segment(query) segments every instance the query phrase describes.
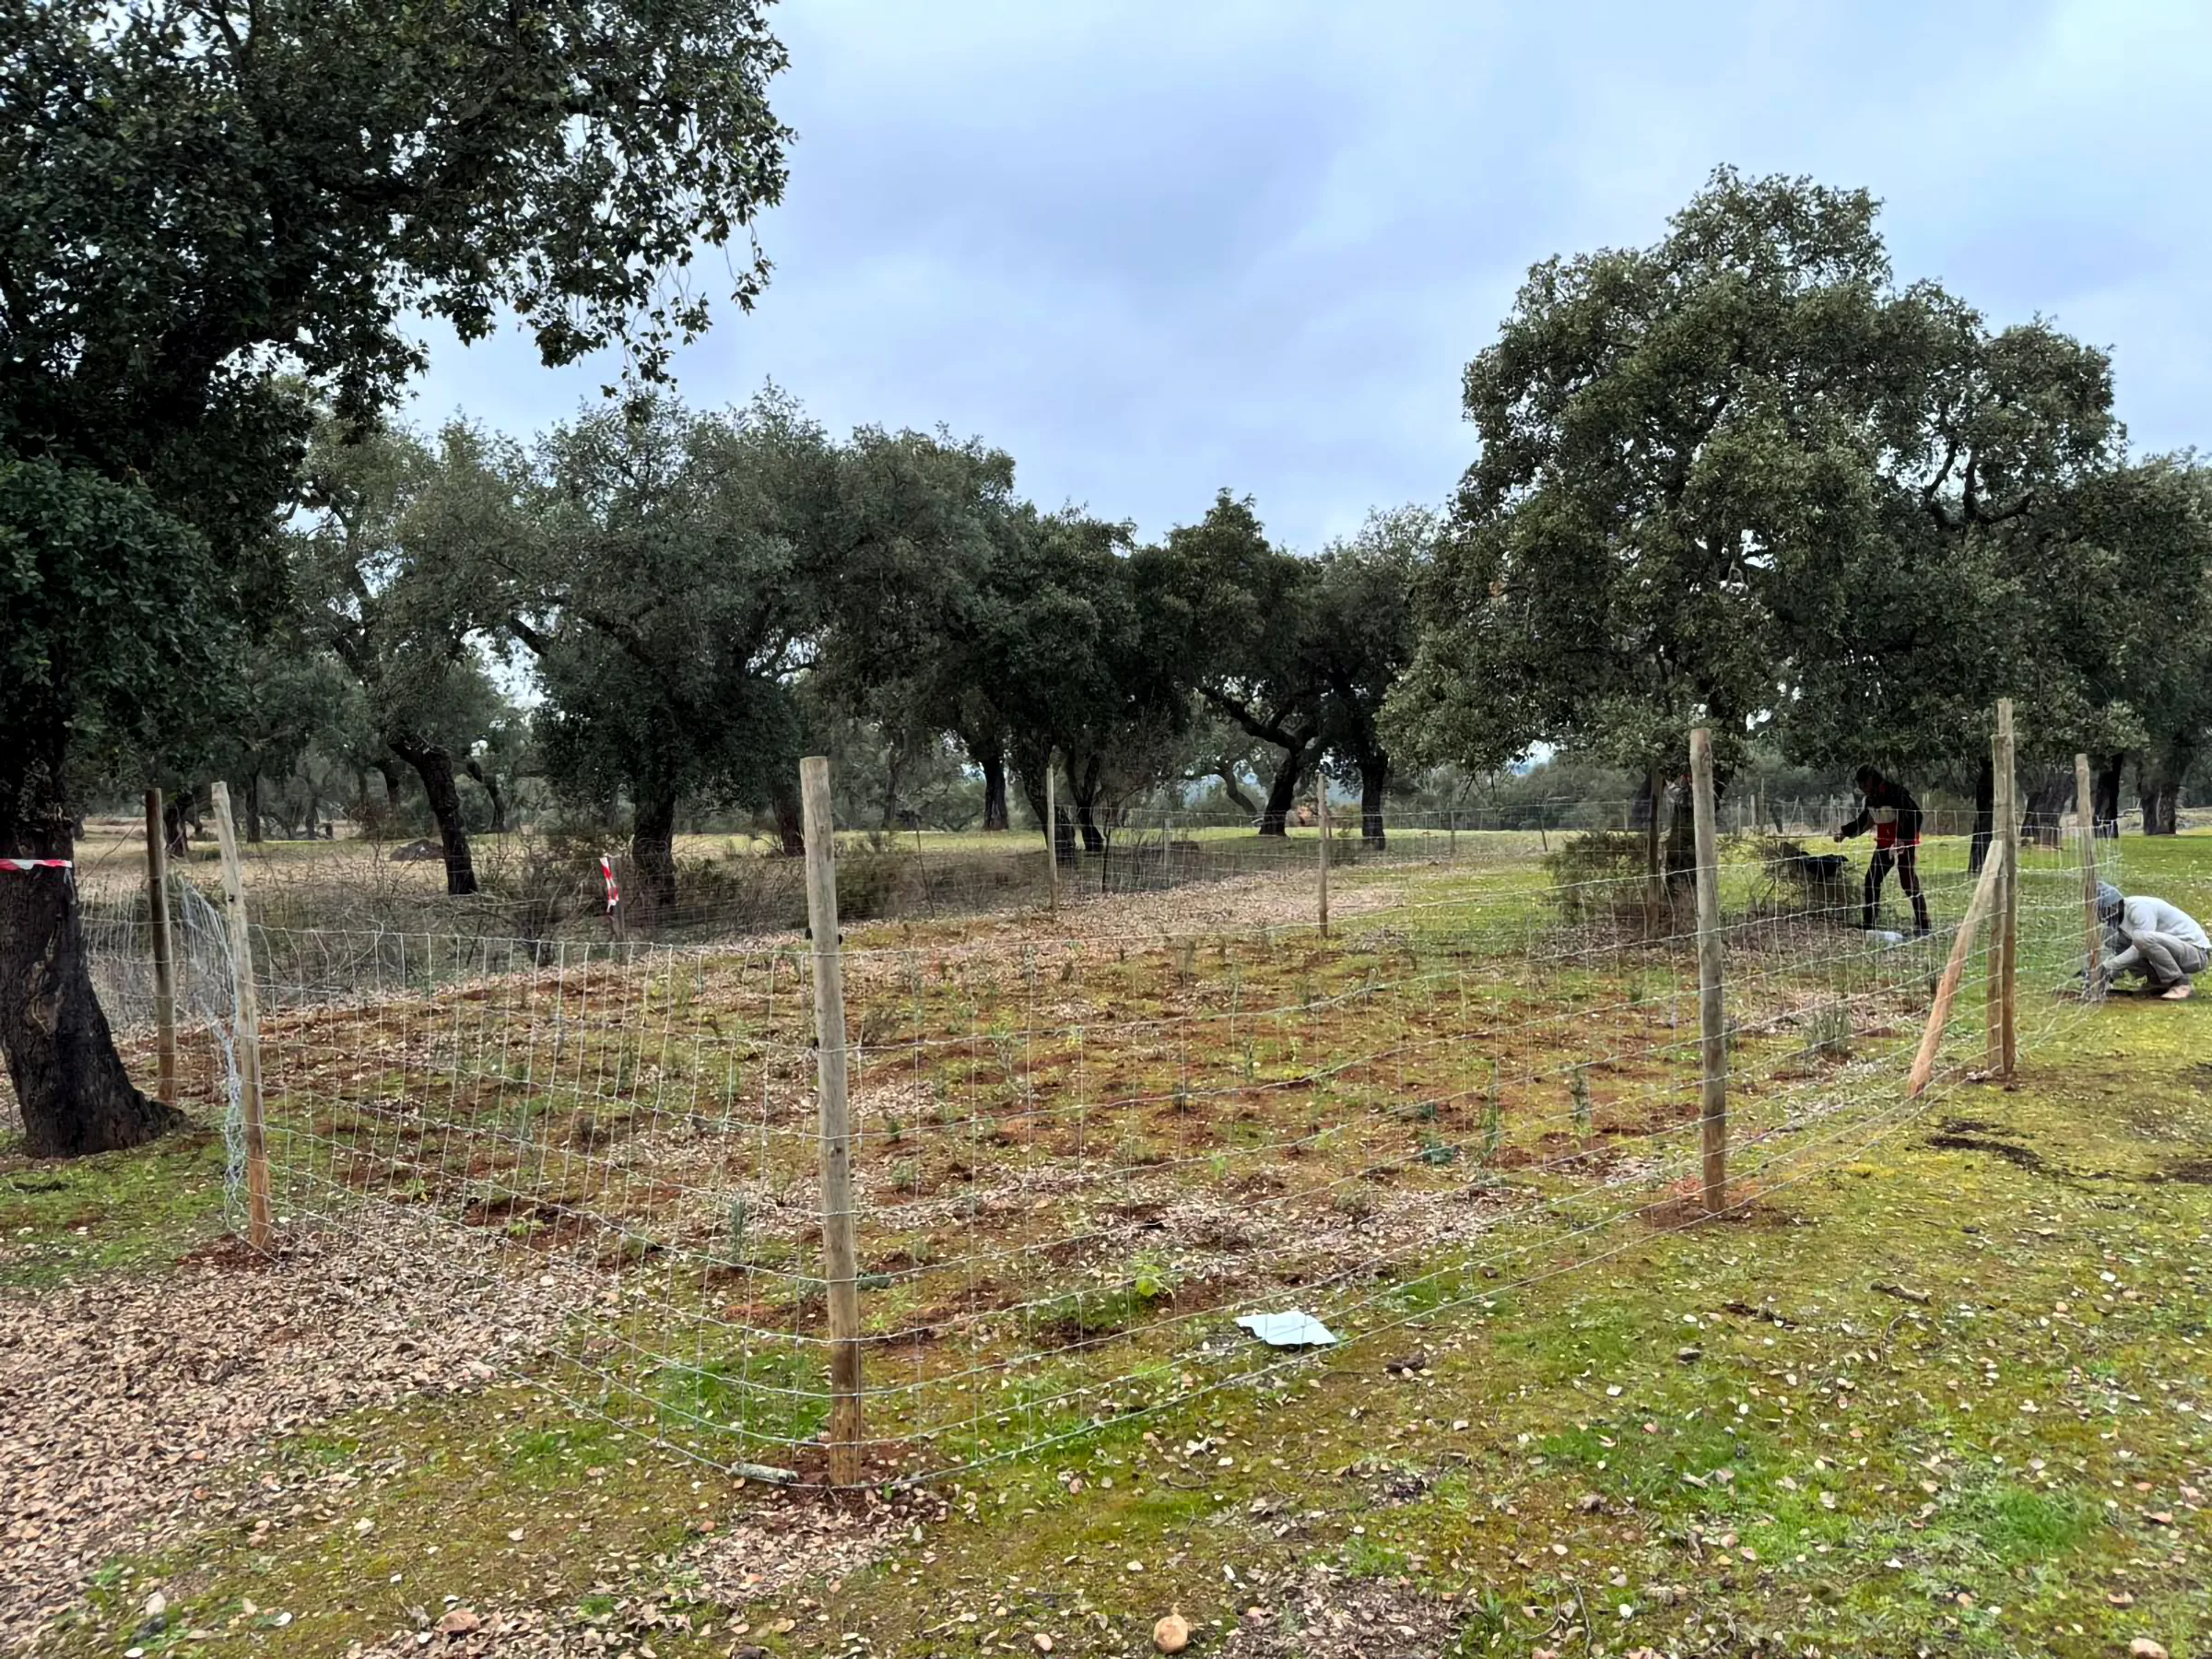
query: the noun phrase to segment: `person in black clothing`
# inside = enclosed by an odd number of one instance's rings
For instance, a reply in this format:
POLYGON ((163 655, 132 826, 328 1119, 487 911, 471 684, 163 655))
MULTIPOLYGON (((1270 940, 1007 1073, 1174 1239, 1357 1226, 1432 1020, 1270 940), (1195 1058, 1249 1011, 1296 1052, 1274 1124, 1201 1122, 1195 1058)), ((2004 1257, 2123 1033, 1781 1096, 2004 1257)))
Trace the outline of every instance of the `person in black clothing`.
POLYGON ((1916 867, 1923 813, 1912 794, 1900 783, 1884 777, 1877 769, 1868 766, 1860 768, 1855 778, 1865 801, 1858 816, 1837 830, 1835 840, 1841 841, 1875 830, 1876 849, 1865 877, 1863 895, 1863 927, 1871 930, 1876 926, 1883 882, 1893 866, 1897 871, 1900 888, 1912 904, 1917 935, 1931 932, 1929 913, 1916 867))

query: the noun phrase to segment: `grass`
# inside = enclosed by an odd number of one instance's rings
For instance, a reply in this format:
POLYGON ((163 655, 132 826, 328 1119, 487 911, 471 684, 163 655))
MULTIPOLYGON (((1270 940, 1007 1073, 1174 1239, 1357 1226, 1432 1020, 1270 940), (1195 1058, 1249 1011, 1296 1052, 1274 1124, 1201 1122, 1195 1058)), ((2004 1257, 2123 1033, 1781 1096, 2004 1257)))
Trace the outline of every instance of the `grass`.
MULTIPOLYGON (((958 1451, 1068 1436, 1037 1453, 959 1476, 945 1515, 851 1574, 767 1595, 745 1611, 748 1642, 782 1655, 836 1651, 851 1634, 880 1655, 969 1652, 1051 1633, 1056 1653, 1133 1653, 1171 1604, 1196 1623, 1203 1652, 1255 1605, 1277 1615, 1317 1566, 1450 1609, 1460 1653, 1893 1653, 2104 1655, 2144 1635, 2187 1659, 2212 1642, 2212 1185, 2206 1185, 2206 1006, 2116 1000, 2029 1054, 2014 1088, 1951 1082, 1924 1114, 1830 1149, 1741 1220, 1677 1231, 1617 1219, 1572 1269, 1500 1283, 1401 1261, 1390 1303, 1406 1324, 1328 1357, 1206 1393, 1184 1387, 1187 1361, 1146 1335, 1149 1303, 1182 1304, 1189 1287, 1123 1262, 1091 1300, 1117 1314, 1110 1365, 1087 1346, 1045 1354, 979 1390, 958 1451)), ((154 1580, 188 1622, 251 1636, 257 1652, 320 1654, 406 1628, 410 1606, 516 1600, 575 1620, 658 1614, 647 1636, 657 1655, 726 1653, 733 1617, 686 1579, 701 1519, 773 1518, 751 1495, 612 1429, 507 1387, 315 1425, 224 1477, 336 1496, 271 1499, 271 1531, 211 1530, 160 1558, 100 1564, 91 1618, 56 1635, 55 1653, 112 1655, 154 1580), (282 1628, 241 1607, 300 1611, 282 1628)), ((217 1227, 220 1154, 182 1140, 144 1154, 74 1166, 0 1165, 1 1276, 33 1288, 63 1276, 153 1271, 217 1227)), ((1235 1180, 1256 1150, 1207 1107, 1173 1111, 1175 1065, 1124 1081, 1154 1104, 1126 1119, 1183 1182, 1235 1180)), ((1471 1165, 1424 1162, 1425 1144, 1487 1146, 1491 1100, 1503 1097, 1500 1153, 1527 1148, 1530 1108, 1470 1055, 1465 1100, 1435 1122, 1379 1112, 1411 1181, 1466 1183, 1471 1165)), ((2212 839, 2128 843, 2128 886, 2212 914, 2212 839)), ((660 1378, 665 1407, 716 1423, 759 1398, 711 1362, 660 1378)), ((1380 1189, 1335 1177, 1368 1154, 1344 1134, 1293 1167, 1326 1201, 1375 1214, 1380 1189)), ((1390 949, 1370 942, 1296 965, 1322 998, 1364 987, 1390 949)), ((1137 1013, 1172 995, 1140 952, 1099 982, 1137 1013)), ((940 1069, 962 1105, 1003 1079, 985 1041, 940 1069)), ((1306 1022, 1303 1058, 1263 1041, 1254 1062, 1264 1077, 1296 1075, 1336 1027, 1306 1022)), ((1381 991, 1348 1015, 1382 1032, 1415 1030, 1419 1012, 1381 991)), ((912 1114, 894 1157, 928 1186, 937 1134, 912 1114)), ((1594 1068, 1584 1083, 1596 1135, 1620 1109, 1618 1081, 1594 1068)), ((1771 1065, 1806 1062, 1818 1022, 1775 1035, 1771 1065)), ((1047 1099, 1071 1057, 1031 1051, 1024 1064, 1047 1099)), ((1548 1073, 1549 1116, 1574 1127, 1571 1074, 1548 1073)), ((1544 992, 1570 1002, 1609 987, 1559 973, 1544 992)), ((924 1000, 994 996, 982 982, 931 983, 924 1000)), ((1242 964, 1245 1006, 1276 981, 1258 960, 1242 964)), ((1393 925, 1441 945, 1453 933, 1426 914, 1393 925)), ((1887 1041, 1858 1025, 1845 1068, 1887 1041)), ((931 1268, 896 1287, 922 1296, 931 1268)))

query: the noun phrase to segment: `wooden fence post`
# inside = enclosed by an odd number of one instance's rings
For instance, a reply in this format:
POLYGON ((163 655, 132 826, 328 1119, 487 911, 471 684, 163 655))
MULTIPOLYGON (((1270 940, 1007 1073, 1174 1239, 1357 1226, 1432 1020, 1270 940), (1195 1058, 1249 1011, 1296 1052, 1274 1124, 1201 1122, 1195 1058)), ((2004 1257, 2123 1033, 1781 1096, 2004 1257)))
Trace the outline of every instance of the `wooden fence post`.
POLYGON ((1726 1207, 1727 1130, 1726 1078, 1727 1055, 1714 789, 1710 732, 1700 726, 1690 733, 1700 1001, 1701 1089, 1701 1205, 1708 1215, 1716 1215, 1726 1207))
POLYGON ((145 793, 148 900, 157 1030, 159 1098, 165 1106, 176 1107, 178 1095, 173 952, 167 886, 167 841, 161 790, 155 788, 145 793))
POLYGON ((1057 817, 1054 759, 1052 753, 1048 751, 1044 782, 1045 813, 1046 821, 1044 827, 1048 869, 1048 902, 1050 912, 1056 915, 1059 902, 1059 877, 1057 864, 1057 817))
POLYGON ((2094 803, 2089 760, 2085 753, 2075 757, 2076 803, 2077 824, 2082 840, 2081 863, 2086 942, 2083 989, 2084 999, 2099 996, 2103 932, 2098 903, 2098 877, 2094 803))
POLYGON ((272 1206, 263 1114, 263 1088, 257 996, 236 828, 227 783, 218 780, 212 784, 212 804, 217 825, 236 1008, 236 1050, 244 1133, 248 1197, 248 1244, 256 1251, 269 1250, 273 1236, 272 1206))
POLYGON ((1317 818, 1320 835, 1317 872, 1317 888, 1319 933, 1324 939, 1329 935, 1329 904, 1330 832, 1327 798, 1327 782, 1324 774, 1320 777, 1317 787, 1317 818))
POLYGON ((816 755, 801 761, 802 811, 818 1078, 821 1218, 830 1333, 831 1401, 829 1450, 831 1485, 846 1488, 860 1484, 862 1476, 862 1364, 851 1169, 847 1041, 834 866, 834 824, 828 759, 816 755))
POLYGON ((1954 940, 1908 1081, 1907 1098, 1917 1098, 1926 1087, 1978 929, 1994 903, 2002 867, 1995 860, 1987 858, 1954 940))
POLYGON ((2018 830, 2016 752, 2012 700, 2001 699, 1996 707, 1996 728, 1993 742, 1993 801, 1991 853, 2001 861, 1989 963, 1987 1071, 1997 1079, 2009 1081, 2013 1076, 2016 1050, 2014 1030, 2017 952, 2017 870, 2018 830))

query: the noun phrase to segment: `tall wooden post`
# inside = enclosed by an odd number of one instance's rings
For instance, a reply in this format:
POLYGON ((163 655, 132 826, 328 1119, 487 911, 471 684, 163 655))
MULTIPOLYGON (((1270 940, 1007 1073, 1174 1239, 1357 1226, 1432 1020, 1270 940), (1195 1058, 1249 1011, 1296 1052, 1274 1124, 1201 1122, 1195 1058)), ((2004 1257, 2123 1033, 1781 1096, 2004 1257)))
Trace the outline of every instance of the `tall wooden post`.
POLYGON ((1057 914, 1059 898, 1059 876, 1057 863, 1057 823, 1055 766, 1053 755, 1048 752, 1044 782, 1045 820, 1044 828, 1048 869, 1048 905, 1052 913, 1057 914))
POLYGON ((236 1008, 236 1050, 244 1133, 248 1197, 248 1244, 257 1251, 267 1251, 273 1241, 271 1191, 264 1126, 262 1066, 257 997, 236 826, 227 783, 218 780, 212 784, 212 804, 217 826, 236 1008))
POLYGON ((161 790, 149 788, 145 794, 148 900, 157 1030, 159 1098, 165 1106, 177 1106, 177 1062, 172 940, 167 886, 167 841, 161 790))
POLYGON ((2085 912, 2085 954, 2083 993, 2085 999, 2100 995, 2103 929, 2098 904, 2099 879, 2097 859, 2093 791, 2089 760, 2085 753, 2075 757, 2076 812, 2081 841, 2082 889, 2085 912))
POLYGON ((1326 777, 1322 774, 1317 784, 1317 819, 1320 834, 1317 873, 1318 922, 1320 935, 1326 938, 1329 933, 1329 893, 1330 841, 1326 777))
POLYGON ((1710 732, 1699 727, 1690 733, 1700 1027, 1702 1203, 1707 1215, 1719 1214, 1726 1206, 1727 1129, 1726 1080, 1727 1054, 1714 788, 1710 732))
POLYGON ((828 759, 817 756, 801 761, 802 810, 818 1061, 821 1218, 830 1333, 831 1404, 829 1447, 831 1484, 838 1487, 856 1487, 862 1478, 862 1369, 848 1105, 848 1056, 834 865, 834 824, 828 759))
POLYGON ((2013 703, 2002 699, 1996 706, 1996 729, 1993 741, 1993 816, 1990 854, 2000 859, 1988 968, 1987 994, 1988 1043, 1986 1070, 1997 1079, 2010 1081, 2015 1066, 2015 986, 2017 961, 2017 873, 2018 821, 2013 703))

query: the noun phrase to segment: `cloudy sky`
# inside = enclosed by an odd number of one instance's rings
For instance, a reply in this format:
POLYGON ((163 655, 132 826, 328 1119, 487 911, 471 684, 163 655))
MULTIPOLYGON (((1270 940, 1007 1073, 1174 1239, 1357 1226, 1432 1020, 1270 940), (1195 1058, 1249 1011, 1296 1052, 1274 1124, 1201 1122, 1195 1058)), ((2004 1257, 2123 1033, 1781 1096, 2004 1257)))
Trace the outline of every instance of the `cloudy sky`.
MULTIPOLYGON (((1027 495, 1134 520, 1147 535, 1199 514, 1219 486, 1253 494, 1276 535, 1307 549, 1355 526, 1370 505, 1442 499, 1470 455, 1456 398, 1461 367, 1489 337, 1528 265, 1557 252, 1649 241, 1718 162, 1874 190, 1900 277, 1936 276, 2000 323, 2040 313, 2115 353, 2121 410, 2139 450, 2212 443, 2212 6, 2200 0, 1807 5, 1289 0, 785 0, 774 19, 794 60, 775 103, 798 134, 785 203, 760 228, 776 276, 751 318, 729 311, 677 367, 694 403, 738 402, 772 378, 829 425, 947 426, 1009 450, 1027 495)), ((439 339, 413 415, 425 422, 461 409, 519 433, 594 394, 602 369, 549 373, 512 333, 466 352, 439 339)))

